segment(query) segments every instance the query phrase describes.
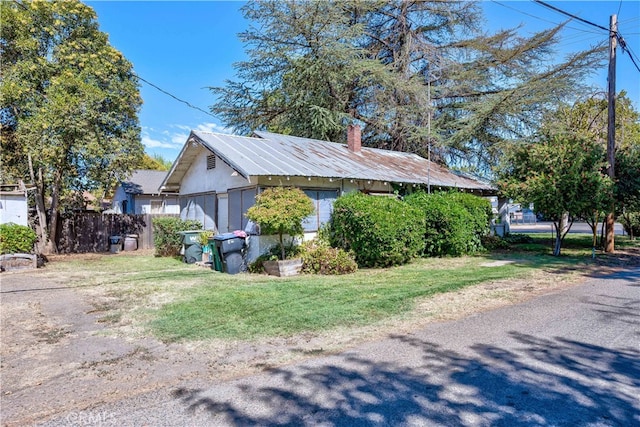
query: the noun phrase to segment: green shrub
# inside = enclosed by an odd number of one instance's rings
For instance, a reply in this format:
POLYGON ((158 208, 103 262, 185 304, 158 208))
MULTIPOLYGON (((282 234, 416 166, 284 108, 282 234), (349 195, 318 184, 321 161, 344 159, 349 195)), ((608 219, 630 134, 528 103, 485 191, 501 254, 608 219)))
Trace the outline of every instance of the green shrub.
POLYGON ((269 254, 263 254, 254 260, 253 262, 249 263, 247 268, 249 273, 258 274, 266 273, 265 272, 263 261, 276 260, 271 258, 269 254))
POLYGON ((357 271, 357 264, 354 258, 347 252, 339 248, 334 248, 321 241, 316 240, 307 242, 302 245, 302 257, 303 263, 302 272, 306 273, 328 275, 335 275, 348 274, 357 271))
POLYGON ((513 233, 508 233, 504 238, 505 241, 510 244, 529 244, 534 242, 534 239, 530 236, 525 234, 513 233))
POLYGON ((6 223, 4 224, 0 224, 0 254, 25 253, 32 253, 37 237, 36 233, 29 227, 11 223, 6 223))
POLYGON ((452 192, 428 194, 424 193, 415 193, 406 197, 405 201, 410 205, 420 209, 425 216, 424 255, 429 256, 443 256, 448 255, 457 256, 483 250, 481 238, 487 233, 491 211, 490 203, 481 199, 475 196, 452 192))
POLYGON ((152 219, 152 223, 154 235, 155 256, 174 257, 179 256, 183 241, 183 236, 178 232, 188 230, 197 230, 202 229, 202 225, 199 221, 193 220, 185 220, 175 217, 160 217, 152 219))
POLYGON ((467 193, 457 192, 447 193, 447 197, 454 201, 459 203, 473 216, 470 225, 474 233, 477 237, 477 242, 479 242, 481 238, 490 232, 490 222, 493 215, 492 207, 490 202, 488 199, 467 193))
POLYGON ((420 210, 394 198, 369 196, 359 193, 350 193, 338 198, 334 204, 334 208, 330 224, 330 238, 331 246, 341 248, 348 252, 352 252, 358 265, 364 267, 383 267, 402 264, 407 262, 418 255, 424 246, 424 216, 420 210))
POLYGON ((485 249, 490 250, 509 249, 510 245, 508 241, 498 236, 492 235, 486 235, 481 238, 482 245, 485 249))
POLYGON ((628 212, 618 217, 618 221, 622 224, 625 231, 629 236, 636 238, 640 236, 640 212, 628 212))

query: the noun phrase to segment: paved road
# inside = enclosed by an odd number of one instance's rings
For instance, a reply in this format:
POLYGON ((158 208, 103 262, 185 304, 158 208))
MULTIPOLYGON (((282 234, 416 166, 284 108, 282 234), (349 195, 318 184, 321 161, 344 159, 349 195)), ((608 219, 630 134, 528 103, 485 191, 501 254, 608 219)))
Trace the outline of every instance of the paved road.
MULTIPOLYGON (((513 233, 553 233, 554 231, 552 222, 538 222, 534 223, 514 223, 510 224, 510 231, 513 233)), ((587 223, 581 222, 574 222, 570 230, 570 233, 574 233, 591 234, 592 232, 590 227, 587 223)), ((620 236, 625 234, 623 226, 619 223, 614 223, 614 230, 616 235, 620 236)), ((598 229, 598 235, 600 235, 602 228, 602 224, 599 224, 598 229)))
POLYGON ((49 424, 153 425, 234 426, 261 425, 323 426, 526 426, 558 425, 569 426, 640 426, 640 268, 604 278, 592 278, 579 286, 533 299, 528 302, 479 314, 457 321, 434 324, 414 334, 393 336, 385 340, 360 346, 339 355, 323 357, 229 382, 204 379, 202 388, 175 388, 65 416, 49 424))

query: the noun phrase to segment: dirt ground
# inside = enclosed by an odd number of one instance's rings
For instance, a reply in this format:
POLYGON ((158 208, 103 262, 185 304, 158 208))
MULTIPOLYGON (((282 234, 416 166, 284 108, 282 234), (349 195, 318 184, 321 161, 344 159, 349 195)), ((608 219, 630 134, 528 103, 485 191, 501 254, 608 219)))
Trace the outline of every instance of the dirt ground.
POLYGON ((462 317, 476 312, 522 301, 541 294, 557 291, 581 282, 590 275, 632 265, 640 265, 640 251, 619 254, 591 271, 539 272, 533 279, 493 282, 421 300, 413 312, 405 316, 362 328, 347 328, 322 334, 305 334, 288 338, 273 338, 249 342, 210 341, 166 344, 133 328, 128 334, 122 319, 105 316, 99 305, 109 296, 100 286, 68 286, 80 277, 73 272, 66 274, 53 274, 45 269, 3 273, 0 277, 1 338, 0 357, 1 388, 0 403, 1 422, 3 426, 19 426, 32 425, 72 411, 82 411, 101 403, 119 400, 164 387, 191 388, 256 372, 311 357, 340 351, 360 343, 384 337, 390 333, 410 332, 429 323, 462 317))

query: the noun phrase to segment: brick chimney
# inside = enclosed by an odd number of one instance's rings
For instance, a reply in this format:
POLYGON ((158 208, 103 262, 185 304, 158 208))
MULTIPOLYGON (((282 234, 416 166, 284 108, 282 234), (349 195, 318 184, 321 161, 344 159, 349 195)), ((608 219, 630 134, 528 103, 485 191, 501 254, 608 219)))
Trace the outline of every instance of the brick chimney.
POLYGON ((361 130, 359 125, 350 124, 347 129, 348 133, 347 138, 347 142, 348 150, 355 153, 359 153, 361 150, 361 130))

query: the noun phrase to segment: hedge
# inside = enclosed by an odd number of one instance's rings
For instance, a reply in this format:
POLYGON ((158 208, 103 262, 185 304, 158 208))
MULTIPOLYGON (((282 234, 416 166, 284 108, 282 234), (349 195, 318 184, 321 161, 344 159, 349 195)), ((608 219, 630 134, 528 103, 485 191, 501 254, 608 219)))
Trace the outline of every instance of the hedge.
POLYGON ((6 223, 4 224, 0 224, 0 254, 29 253, 33 252, 34 245, 37 239, 36 233, 29 227, 20 225, 13 223, 6 223))
POLYGON ((175 217, 159 217, 153 218, 152 223, 154 235, 155 256, 175 257, 180 255, 180 251, 183 243, 183 237, 179 231, 194 230, 198 230, 202 229, 202 224, 196 220, 185 220, 175 217))
POLYGON ((490 202, 480 197, 457 192, 428 194, 424 193, 416 193, 408 196, 405 200, 408 204, 418 208, 423 212, 425 219, 425 225, 424 239, 425 243, 424 256, 442 256, 449 255, 456 256, 476 252, 483 249, 481 239, 488 233, 489 221, 492 214, 490 202))
POLYGON ((338 198, 335 202, 329 229, 331 246, 340 248, 353 253, 359 267, 384 267, 403 264, 419 255, 424 246, 424 216, 420 210, 392 197, 374 197, 359 193, 350 193, 338 198))

